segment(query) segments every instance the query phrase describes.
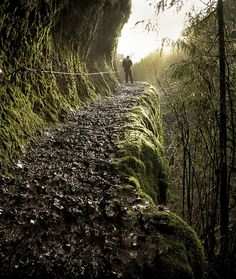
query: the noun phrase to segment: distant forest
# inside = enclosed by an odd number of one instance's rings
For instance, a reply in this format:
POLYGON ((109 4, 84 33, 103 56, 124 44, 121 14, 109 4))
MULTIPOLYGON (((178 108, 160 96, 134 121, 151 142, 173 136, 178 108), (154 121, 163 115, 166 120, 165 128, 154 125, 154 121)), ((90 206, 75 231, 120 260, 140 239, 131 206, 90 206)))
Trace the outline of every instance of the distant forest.
POLYGON ((185 56, 186 55, 182 52, 174 52, 173 50, 169 52, 165 52, 164 50, 157 50, 141 60, 141 61, 135 64, 134 63, 133 70, 134 80, 137 81, 145 81, 155 85, 157 84, 157 76, 159 78, 158 79, 162 79, 166 77, 166 72, 170 66, 171 66, 175 63, 181 62, 181 61, 185 56))

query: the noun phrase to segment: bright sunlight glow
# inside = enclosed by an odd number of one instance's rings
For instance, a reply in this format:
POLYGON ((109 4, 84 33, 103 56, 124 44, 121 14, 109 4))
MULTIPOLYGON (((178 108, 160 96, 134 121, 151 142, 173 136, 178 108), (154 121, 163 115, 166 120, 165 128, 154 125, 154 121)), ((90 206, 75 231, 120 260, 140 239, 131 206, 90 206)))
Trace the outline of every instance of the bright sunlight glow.
MULTIPOLYGON (((147 31, 145 27, 147 23, 143 23, 135 24, 139 21, 147 21, 150 19, 155 17, 155 14, 153 5, 149 5, 150 1, 146 0, 132 0, 132 8, 130 17, 128 23, 124 26, 118 45, 118 54, 130 55, 133 61, 133 62, 137 62, 150 53, 156 50, 161 48, 162 42, 164 38, 175 41, 179 38, 184 27, 185 21, 185 15, 191 8, 194 4, 196 10, 203 8, 205 4, 200 0, 185 0, 186 3, 182 9, 182 10, 177 13, 175 8, 169 9, 161 14, 159 17, 157 30, 153 31, 147 31)), ((168 45, 162 49, 167 52, 168 50, 168 45)), ((153 0, 154 4, 157 0, 153 0)))

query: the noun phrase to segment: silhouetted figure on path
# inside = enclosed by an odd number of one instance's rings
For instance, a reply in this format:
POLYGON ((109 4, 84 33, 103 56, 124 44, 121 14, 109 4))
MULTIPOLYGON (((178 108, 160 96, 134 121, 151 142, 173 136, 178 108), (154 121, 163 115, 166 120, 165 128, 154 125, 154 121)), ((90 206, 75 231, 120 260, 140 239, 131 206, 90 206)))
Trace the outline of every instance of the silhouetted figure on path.
POLYGON ((130 81, 133 85, 133 80, 132 76, 131 67, 133 64, 130 58, 129 57, 128 55, 127 57, 123 59, 122 66, 124 68, 126 83, 128 83, 128 79, 130 78, 130 81))

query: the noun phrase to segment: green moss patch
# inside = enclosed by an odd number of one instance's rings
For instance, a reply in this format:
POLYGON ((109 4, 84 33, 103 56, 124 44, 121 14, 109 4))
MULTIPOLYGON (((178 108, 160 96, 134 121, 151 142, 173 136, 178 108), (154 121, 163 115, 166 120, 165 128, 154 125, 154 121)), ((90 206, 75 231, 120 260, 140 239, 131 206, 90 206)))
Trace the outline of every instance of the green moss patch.
POLYGON ((170 272, 171 276, 167 278, 202 278, 203 274, 204 262, 204 255, 203 248, 195 232, 180 218, 176 215, 170 212, 163 212, 161 215, 161 219, 166 221, 160 222, 157 226, 158 231, 166 238, 163 249, 161 247, 160 260, 161 261, 160 272, 166 273, 165 266, 171 266, 174 268, 170 272))

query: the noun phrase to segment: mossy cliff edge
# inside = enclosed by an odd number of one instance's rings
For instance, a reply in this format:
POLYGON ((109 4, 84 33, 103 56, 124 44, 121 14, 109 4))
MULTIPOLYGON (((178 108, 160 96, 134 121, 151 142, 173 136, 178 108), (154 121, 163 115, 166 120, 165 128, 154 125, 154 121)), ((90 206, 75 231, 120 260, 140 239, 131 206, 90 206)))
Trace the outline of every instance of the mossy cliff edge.
POLYGON ((161 121, 159 96, 155 88, 148 84, 143 83, 144 89, 144 93, 139 99, 137 104, 127 116, 127 124, 122 128, 125 135, 124 141, 118 143, 120 151, 120 158, 117 163, 117 167, 122 174, 127 177, 128 184, 135 186, 139 192, 148 196, 155 203, 166 204, 167 178, 168 169, 164 159, 163 148, 163 139, 161 121))
POLYGON ((133 226, 134 233, 141 235, 146 231, 146 240, 141 249, 143 251, 148 250, 148 257, 143 259, 141 255, 137 261, 140 265, 138 274, 133 278, 139 278, 139 274, 144 274, 142 278, 164 278, 169 279, 186 278, 199 279, 203 277, 204 259, 204 255, 203 248, 195 232, 180 218, 165 207, 168 182, 168 169, 164 158, 163 149, 163 139, 160 112, 160 106, 159 95, 155 88, 148 84, 143 84, 144 93, 140 96, 137 103, 127 115, 127 125, 122 127, 124 134, 124 139, 118 142, 119 152, 119 156, 114 165, 124 178, 125 183, 119 189, 120 193, 119 197, 122 201, 122 206, 128 208, 132 221, 127 227, 133 226), (135 192, 140 198, 139 203, 130 203, 135 192), (140 224, 141 231, 137 231, 136 223, 140 224), (142 227, 144 223, 144 232, 142 227))
POLYGON ((88 76, 87 72, 107 71, 114 70, 114 55, 116 51, 117 39, 124 24, 127 20, 130 12, 131 1, 123 0, 62 0, 58 1, 52 0, 33 1, 27 0, 2 0, 0 6, 0 68, 3 73, 1 77, 0 100, 0 167, 2 168, 9 164, 22 149, 26 141, 47 124, 57 121, 65 110, 71 110, 78 109, 102 95, 106 95, 112 92, 117 82, 115 75, 100 75, 88 76), (81 73, 81 76, 43 74, 40 69, 52 70, 56 71, 81 73), (40 70, 33 72, 27 71, 26 67, 40 70))

